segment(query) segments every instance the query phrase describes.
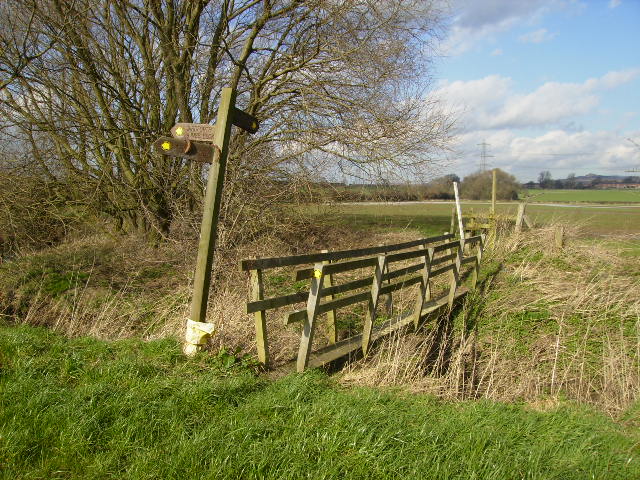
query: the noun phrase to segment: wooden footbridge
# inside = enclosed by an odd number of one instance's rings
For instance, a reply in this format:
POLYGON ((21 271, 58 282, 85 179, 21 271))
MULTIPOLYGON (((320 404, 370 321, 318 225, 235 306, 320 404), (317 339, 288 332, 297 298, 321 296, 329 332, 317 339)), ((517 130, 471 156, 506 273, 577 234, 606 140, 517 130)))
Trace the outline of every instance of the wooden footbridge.
POLYGON ((366 356, 373 342, 411 324, 417 329, 421 324, 443 312, 452 309, 455 303, 476 286, 485 240, 484 234, 456 240, 452 233, 402 243, 365 248, 280 257, 247 259, 241 262, 241 269, 250 274, 250 300, 246 306, 246 312, 255 316, 257 350, 259 359, 265 366, 269 367, 269 333, 267 329, 267 312, 303 304, 303 308, 285 310, 283 321, 285 325, 302 322, 302 331, 297 359, 292 361, 299 372, 311 367, 321 366, 359 350, 366 356), (307 289, 290 294, 267 297, 263 280, 264 270, 293 266, 292 281, 309 281, 307 289), (414 307, 383 322, 377 321, 381 296, 412 287, 416 289, 414 307), (366 304, 361 332, 339 341, 339 325, 337 321, 339 310, 360 303, 366 304), (323 314, 326 319, 326 330, 329 342, 327 346, 314 350, 314 336, 318 322, 323 314))

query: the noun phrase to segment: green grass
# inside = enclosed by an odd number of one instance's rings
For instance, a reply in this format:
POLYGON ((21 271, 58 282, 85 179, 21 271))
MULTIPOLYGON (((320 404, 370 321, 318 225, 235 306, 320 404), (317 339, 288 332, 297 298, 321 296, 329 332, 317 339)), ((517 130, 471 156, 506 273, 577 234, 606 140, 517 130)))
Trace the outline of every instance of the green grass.
POLYGON ((526 195, 531 196, 531 201, 538 202, 552 202, 571 203, 575 202, 596 203, 636 203, 640 202, 640 190, 629 189, 627 190, 611 189, 605 190, 594 189, 582 190, 572 190, 568 189, 554 190, 553 189, 547 190, 533 189, 526 191, 526 195))
MULTIPOLYGON (((348 204, 326 207, 326 212, 332 212, 338 222, 352 226, 357 229, 370 229, 395 231, 403 229, 417 230, 424 235, 435 235, 450 230, 452 205, 444 203, 388 203, 386 204, 348 204)), ((616 207, 608 208, 580 206, 556 207, 531 204, 527 206, 527 214, 537 224, 556 222, 575 223, 583 225, 586 233, 598 235, 607 234, 631 234, 640 233, 640 207, 616 207)), ((486 213, 489 209, 488 205, 475 202, 462 202, 463 216, 473 213, 486 213)), ((497 212, 515 217, 517 210, 517 203, 497 204, 497 212)))
POLYGON ((638 432, 632 429, 639 410, 636 406, 626 414, 626 423, 617 424, 605 416, 569 404, 550 411, 536 411, 523 405, 482 402, 444 402, 425 395, 410 395, 372 389, 342 389, 318 372, 290 376, 272 383, 256 377, 240 359, 231 363, 218 356, 201 355, 190 361, 183 358, 175 341, 167 340, 144 343, 136 340, 107 343, 90 339, 67 339, 40 328, 0 326, 0 477, 5 478, 210 478, 214 479, 293 478, 583 479, 587 478, 640 479, 638 432))

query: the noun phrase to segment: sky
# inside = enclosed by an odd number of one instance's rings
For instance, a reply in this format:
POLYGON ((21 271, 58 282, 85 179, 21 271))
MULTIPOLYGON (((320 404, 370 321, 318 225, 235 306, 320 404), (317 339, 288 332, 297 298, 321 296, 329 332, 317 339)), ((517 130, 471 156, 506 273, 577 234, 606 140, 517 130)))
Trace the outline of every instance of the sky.
POLYGON ((633 175, 624 171, 640 167, 640 0, 449 0, 450 16, 448 33, 441 46, 442 52, 435 64, 435 81, 432 94, 457 118, 457 134, 447 173, 463 176, 480 168, 481 143, 487 142, 487 168, 498 167, 513 174, 522 182, 536 180, 540 171, 549 170, 554 178, 565 178, 569 174, 633 175))

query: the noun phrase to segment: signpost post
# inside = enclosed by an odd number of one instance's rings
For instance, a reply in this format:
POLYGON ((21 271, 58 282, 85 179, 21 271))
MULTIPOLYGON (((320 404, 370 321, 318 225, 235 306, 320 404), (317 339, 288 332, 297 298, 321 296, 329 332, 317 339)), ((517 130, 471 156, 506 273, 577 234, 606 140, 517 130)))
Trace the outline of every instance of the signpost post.
MULTIPOLYGON (((211 163, 208 177, 194 279, 193 293, 190 316, 190 322, 205 323, 214 253, 224 178, 231 134, 231 126, 235 125, 251 133, 255 133, 260 126, 256 118, 235 107, 236 92, 230 88, 223 88, 215 125, 178 123, 171 130, 172 137, 162 137, 154 143, 156 150, 164 154, 177 156, 201 162, 211 163), (202 142, 213 142, 212 146, 202 142)), ((200 347, 196 345, 186 353, 193 353, 200 347)))

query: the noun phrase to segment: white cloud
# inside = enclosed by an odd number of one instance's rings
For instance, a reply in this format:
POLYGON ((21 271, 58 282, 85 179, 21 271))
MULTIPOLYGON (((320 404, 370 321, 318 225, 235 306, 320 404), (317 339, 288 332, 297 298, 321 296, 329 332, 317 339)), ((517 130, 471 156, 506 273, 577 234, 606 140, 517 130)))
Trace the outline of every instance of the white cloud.
POLYGON ((625 175, 625 171, 640 164, 640 153, 631 143, 626 140, 627 136, 639 136, 640 132, 634 132, 623 135, 608 131, 599 131, 567 132, 563 130, 552 130, 538 136, 525 136, 509 130, 481 131, 470 132, 461 136, 459 147, 461 158, 454 168, 457 173, 463 176, 477 170, 479 161, 479 143, 486 141, 489 145, 489 154, 493 155, 490 166, 500 168, 513 174, 522 181, 534 180, 541 170, 550 170, 554 178, 565 178, 570 173, 581 175, 589 173, 616 175, 625 175))
POLYGON ((608 72, 608 73, 599 79, 589 79, 586 83, 591 88, 602 88, 611 89, 631 81, 640 75, 640 68, 634 68, 625 70, 608 72))
POLYGON ((503 50, 499 48, 495 48, 491 53, 492 56, 499 56, 503 55, 503 50))
POLYGON ((443 82, 433 95, 449 106, 452 110, 460 112, 464 128, 473 129, 493 129, 539 127, 545 126, 552 127, 557 126, 561 123, 593 111, 599 104, 598 91, 611 89, 633 80, 640 75, 640 68, 627 70, 610 72, 599 78, 589 79, 582 83, 547 82, 531 92, 524 94, 516 92, 511 78, 498 75, 491 75, 477 80, 449 82, 443 82))
POLYGON ((480 142, 487 141, 490 145, 491 165, 502 168, 524 181, 534 179, 541 170, 549 169, 555 178, 564 178, 569 173, 583 174, 590 173, 625 175, 623 171, 640 164, 640 152, 626 138, 640 138, 640 131, 632 131, 629 126, 633 111, 611 124, 611 130, 590 131, 580 124, 583 115, 592 114, 599 106, 601 93, 640 78, 640 68, 626 70, 609 72, 602 76, 575 83, 563 82, 547 82, 528 92, 518 92, 514 81, 508 77, 493 75, 469 81, 442 82, 434 95, 459 115, 459 134, 458 139, 459 164, 453 166, 455 173, 465 175, 478 169, 480 142))
POLYGON ((609 3, 609 8, 611 8, 612 9, 617 7, 621 4, 621 0, 610 0, 609 3))
POLYGON ((519 41, 526 43, 534 43, 536 44, 544 42, 549 41, 554 38, 557 34, 549 32, 544 28, 538 30, 527 33, 519 37, 519 41))

